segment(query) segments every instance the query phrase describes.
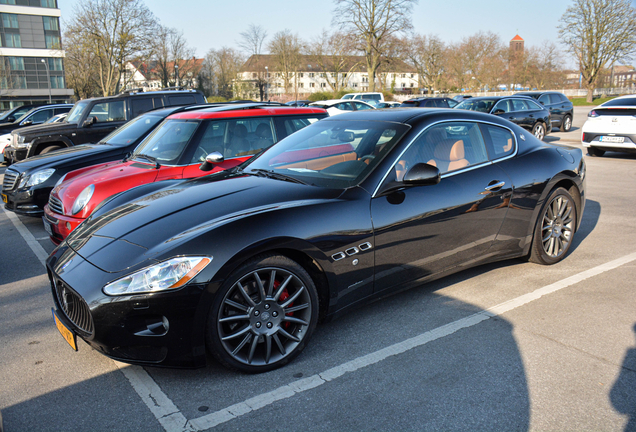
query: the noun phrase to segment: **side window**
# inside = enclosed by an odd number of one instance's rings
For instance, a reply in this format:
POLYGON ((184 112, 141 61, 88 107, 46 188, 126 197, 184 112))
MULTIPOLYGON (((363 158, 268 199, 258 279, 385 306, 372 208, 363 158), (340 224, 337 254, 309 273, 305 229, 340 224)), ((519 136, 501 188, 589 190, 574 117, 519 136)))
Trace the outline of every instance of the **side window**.
POLYGON ((559 101, 550 101, 550 95, 546 94, 544 94, 539 98, 539 102, 545 105, 547 105, 551 103, 556 103, 559 101))
POLYGON ((357 110, 362 110, 371 109, 371 107, 363 103, 358 102, 354 102, 355 106, 357 110))
POLYGON ((530 110, 541 110, 546 109, 546 107, 534 101, 528 100, 529 101, 524 101, 527 105, 530 110))
POLYGON ((163 98, 159 97, 154 97, 153 99, 155 108, 159 108, 164 107, 163 98))
POLYGON ((562 103, 561 96, 558 94, 550 94, 550 98, 551 104, 560 104, 562 103))
POLYGON ((196 103, 195 99, 193 95, 169 95, 168 98, 168 106, 187 105, 196 103))
POLYGON ((89 117, 96 117, 98 122, 125 121, 124 101, 115 101, 113 102, 106 102, 97 104, 93 106, 89 114, 89 117))
POLYGON ((136 117, 141 114, 153 109, 153 98, 131 98, 132 114, 132 118, 136 117))
POLYGON ((512 111, 511 110, 509 106, 510 100, 505 99, 498 102, 493 109, 493 114, 496 114, 498 110, 502 110, 504 113, 512 111))
POLYGON ((320 117, 310 116, 312 117, 305 117, 283 118, 278 118, 277 121, 281 122, 284 130, 285 136, 291 135, 293 133, 303 128, 308 125, 316 122, 322 118, 320 117))
POLYGON ((510 155, 514 152, 514 144, 515 142, 513 134, 508 130, 497 126, 481 124, 483 134, 486 139, 488 151, 491 160, 493 160, 510 155))
POLYGON ((518 99, 512 99, 512 103, 513 107, 512 106, 513 111, 524 111, 528 110, 528 108, 526 102, 522 100, 518 99))
POLYGON ((69 112, 71 108, 69 107, 65 108, 56 108, 55 111, 55 115, 64 113, 68 113, 69 112))
POLYGON ((32 115, 31 116, 28 120, 31 120, 33 124, 39 124, 43 123, 55 114, 53 109, 45 109, 47 110, 42 110, 37 112, 32 115))
POLYGON ((452 99, 446 99, 446 103, 447 103, 449 108, 454 108, 457 104, 458 106, 458 102, 452 99))
POLYGON ((409 148, 395 166, 396 181, 401 181, 408 170, 417 163, 427 163, 437 167, 442 174, 485 162, 488 160, 485 144, 478 124, 470 122, 449 122, 433 126, 423 132, 409 148))

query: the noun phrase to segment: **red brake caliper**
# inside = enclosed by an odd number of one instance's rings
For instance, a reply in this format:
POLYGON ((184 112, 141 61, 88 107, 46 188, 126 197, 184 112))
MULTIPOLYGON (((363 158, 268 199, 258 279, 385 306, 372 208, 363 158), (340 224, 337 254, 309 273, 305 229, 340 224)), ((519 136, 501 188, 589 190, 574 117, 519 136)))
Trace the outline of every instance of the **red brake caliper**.
MULTIPOLYGON (((287 298, 291 297, 290 296, 286 288, 285 288, 278 299, 282 302, 284 302, 287 298)), ((276 280, 275 282, 274 280, 274 289, 277 289, 279 285, 280 287, 280 282, 276 280)), ((290 325, 289 321, 284 323, 284 328, 287 329, 290 325)), ((294 312, 292 312, 285 314, 288 316, 292 316, 294 312)), ((292 302, 289 306, 293 306, 292 302)))

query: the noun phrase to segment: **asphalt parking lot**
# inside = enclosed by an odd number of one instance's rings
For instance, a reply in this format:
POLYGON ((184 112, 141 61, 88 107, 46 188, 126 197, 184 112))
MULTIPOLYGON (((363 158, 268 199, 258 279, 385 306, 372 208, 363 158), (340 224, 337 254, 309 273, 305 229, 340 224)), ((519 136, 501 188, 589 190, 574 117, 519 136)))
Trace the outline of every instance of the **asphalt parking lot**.
MULTIPOLYGON (((582 223, 567 259, 549 267, 512 260, 475 268, 369 304, 331 322, 319 325, 307 349, 287 367, 256 376, 228 371, 211 360, 206 368, 195 370, 145 368, 115 363, 79 341, 79 352, 74 352, 57 332, 51 314, 52 299, 43 261, 53 248, 39 219, 20 217, 0 209, 0 335, 0 407, 6 431, 80 431, 325 430, 593 430, 636 431, 636 296, 633 291, 636 268, 635 178, 636 156, 608 152, 603 158, 587 158, 587 203, 582 223)), ((580 147, 580 130, 589 108, 576 108, 572 132, 553 132, 545 141, 580 147)))

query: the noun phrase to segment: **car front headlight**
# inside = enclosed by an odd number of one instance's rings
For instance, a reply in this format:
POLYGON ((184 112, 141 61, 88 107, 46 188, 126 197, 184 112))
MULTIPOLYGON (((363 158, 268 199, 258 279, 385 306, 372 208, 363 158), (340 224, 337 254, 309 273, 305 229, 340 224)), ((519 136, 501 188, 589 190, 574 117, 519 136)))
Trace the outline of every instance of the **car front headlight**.
POLYGON ((18 135, 16 134, 17 137, 15 141, 15 147, 18 148, 25 148, 29 146, 30 142, 26 142, 25 144, 25 137, 21 135, 18 135))
POLYGON ((93 183, 84 189, 78 196, 75 201, 72 207, 71 213, 74 215, 80 212, 86 205, 90 200, 94 192, 95 187, 93 183))
POLYGON ((53 174, 56 170, 51 168, 52 169, 46 169, 38 171, 30 175, 26 175, 21 181, 20 187, 29 187, 37 185, 42 183, 49 179, 53 174))
POLYGON ((207 257, 181 257, 174 258, 146 268, 106 285, 103 289, 104 293, 111 296, 158 292, 178 288, 184 285, 192 279, 210 263, 213 258, 207 257))

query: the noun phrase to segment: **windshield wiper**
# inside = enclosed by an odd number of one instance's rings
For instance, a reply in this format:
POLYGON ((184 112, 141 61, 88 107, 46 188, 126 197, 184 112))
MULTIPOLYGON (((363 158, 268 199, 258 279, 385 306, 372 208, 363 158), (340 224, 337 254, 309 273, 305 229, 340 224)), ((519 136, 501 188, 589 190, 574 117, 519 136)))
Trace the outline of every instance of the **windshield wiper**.
POLYGON ((258 169, 251 169, 248 174, 250 174, 279 180, 288 181, 305 185, 309 185, 310 184, 297 178, 284 174, 276 172, 272 170, 258 169))
POLYGON ((159 169, 161 165, 160 164, 155 157, 143 154, 136 154, 132 159, 141 158, 145 159, 155 164, 157 170, 158 169, 159 169))

